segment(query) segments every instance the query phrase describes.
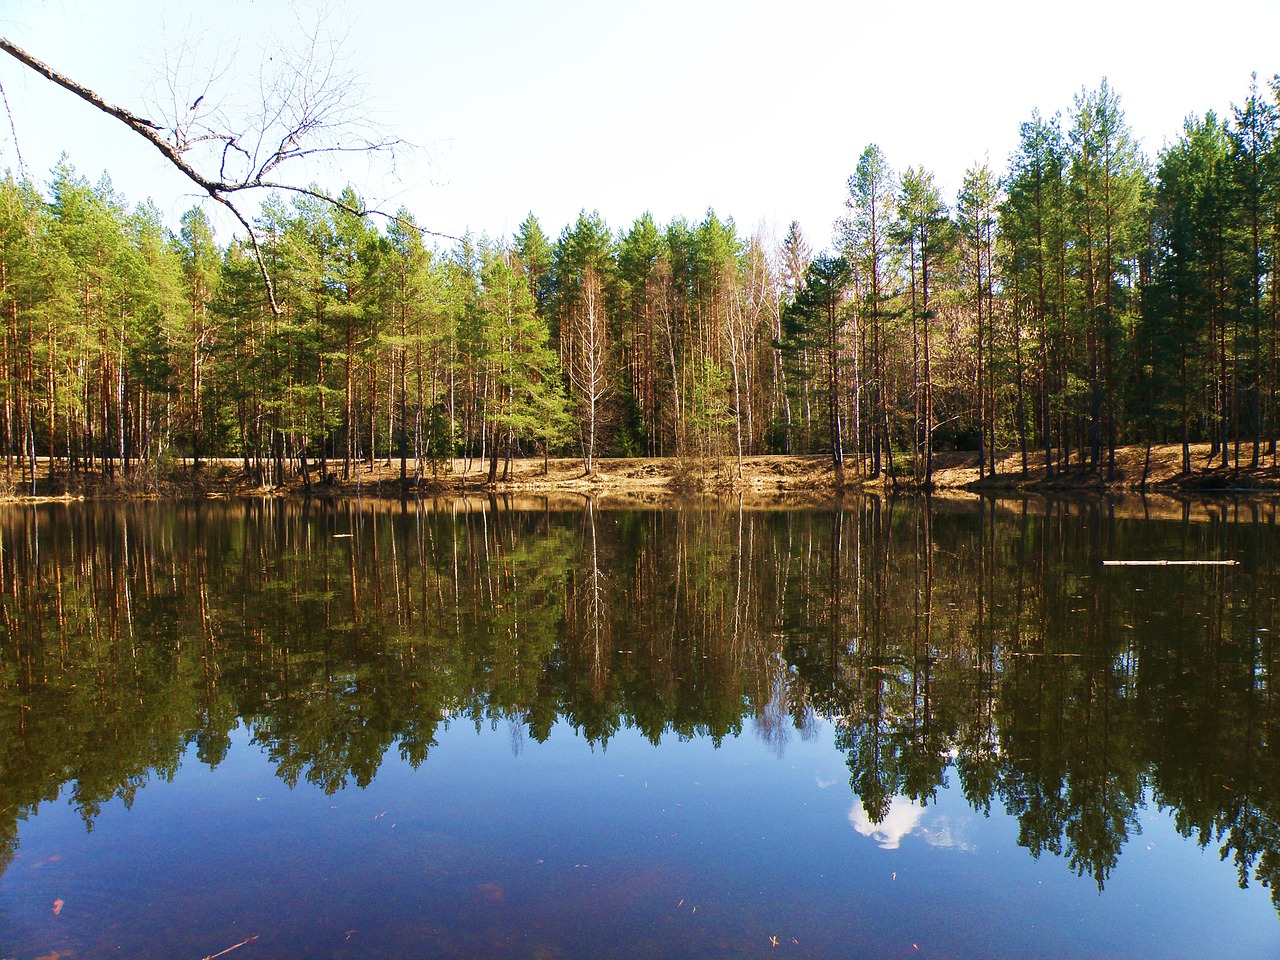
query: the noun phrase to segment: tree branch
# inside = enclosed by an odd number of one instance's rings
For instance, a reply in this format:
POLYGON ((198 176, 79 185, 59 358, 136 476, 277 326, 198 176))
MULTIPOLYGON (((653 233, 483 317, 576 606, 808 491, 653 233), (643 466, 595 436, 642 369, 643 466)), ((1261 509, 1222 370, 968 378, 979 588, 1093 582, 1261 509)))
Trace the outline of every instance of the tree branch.
POLYGON ((21 63, 106 114, 120 121, 153 144, 159 151, 187 177, 215 198, 218 193, 237 189, 235 185, 207 179, 186 162, 178 149, 158 134, 162 127, 123 108, 107 101, 94 91, 65 76, 5 38, 0 36, 0 48, 21 63))
MULTIPOLYGON (((400 222, 396 216, 362 205, 357 208, 314 187, 302 187, 267 177, 288 161, 323 155, 392 151, 403 142, 395 138, 361 139, 354 147, 324 140, 310 147, 305 140, 354 123, 354 117, 344 117, 343 97, 350 84, 327 68, 314 84, 305 68, 314 66, 314 36, 302 69, 297 69, 278 96, 264 98, 262 123, 256 133, 259 146, 248 149, 241 145, 241 135, 214 129, 198 119, 197 110, 209 91, 206 86, 181 116, 176 117, 169 137, 165 127, 109 101, 96 92, 61 73, 9 40, 0 36, 0 49, 24 65, 103 113, 119 121, 154 146, 182 174, 215 201, 227 209, 247 232, 274 314, 282 313, 257 234, 251 223, 230 198, 235 193, 253 190, 273 190, 315 198, 358 217, 376 215, 400 222), (203 174, 183 155, 195 145, 221 142, 222 146, 215 156, 219 172, 216 177, 203 174), (228 160, 237 154, 249 164, 243 179, 228 179, 228 160), (279 130, 275 145, 263 161, 258 151, 268 131, 279 130)), ((434 232, 413 225, 421 234, 456 240, 452 235, 434 232)))

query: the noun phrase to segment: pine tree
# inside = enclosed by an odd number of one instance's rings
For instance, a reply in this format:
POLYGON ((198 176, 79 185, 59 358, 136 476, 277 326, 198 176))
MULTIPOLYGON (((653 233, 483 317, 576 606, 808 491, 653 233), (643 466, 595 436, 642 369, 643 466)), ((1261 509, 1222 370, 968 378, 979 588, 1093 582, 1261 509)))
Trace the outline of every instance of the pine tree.
POLYGON ((1070 139, 1070 187, 1071 207, 1069 247, 1073 258, 1075 296, 1071 302, 1071 318, 1086 347, 1090 457, 1094 470, 1101 470, 1103 445, 1107 448, 1107 477, 1112 477, 1123 402, 1121 367, 1132 320, 1130 292, 1135 288, 1137 258, 1145 238, 1145 207, 1149 190, 1144 165, 1120 105, 1120 99, 1104 79, 1097 91, 1083 91, 1076 97, 1070 139))
POLYGON ((194 207, 182 214, 178 245, 182 266, 185 323, 175 324, 176 365, 183 371, 183 382, 179 391, 178 419, 185 425, 195 465, 199 467, 204 445, 204 400, 206 364, 218 346, 211 307, 218 293, 222 262, 214 238, 212 226, 202 209, 194 207))
POLYGON ((1025 319, 1036 360, 1037 424, 1047 476, 1055 473, 1054 440, 1056 434, 1062 447, 1067 440, 1065 403, 1068 388, 1067 339, 1065 324, 1066 268, 1066 144, 1056 120, 1046 121, 1037 113, 1021 126, 1019 147, 1012 158, 1005 198, 999 210, 999 231, 1003 241, 1003 267, 1016 335, 1020 338, 1025 319))
POLYGON ((939 273, 952 247, 953 236, 947 210, 930 172, 909 167, 903 175, 897 203, 898 218, 895 225, 895 235, 905 258, 908 274, 907 297, 912 327, 912 366, 914 384, 914 434, 917 452, 916 477, 927 488, 932 485, 933 453, 933 435, 935 427, 933 364, 933 329, 936 312, 934 301, 939 273))
POLYGON ((1187 119, 1181 138, 1161 151, 1152 211, 1154 261, 1151 282, 1145 286, 1140 355, 1145 362, 1145 394, 1142 412, 1148 437, 1158 424, 1172 420, 1182 445, 1182 470, 1191 472, 1190 443, 1205 430, 1215 435, 1212 409, 1202 409, 1200 395, 1220 397, 1226 383, 1215 386, 1218 370, 1214 360, 1221 312, 1214 274, 1220 248, 1229 148, 1226 126, 1211 113, 1200 119, 1187 119))
POLYGON ((664 356, 660 317, 664 301, 664 280, 669 273, 664 258, 663 239, 651 215, 644 213, 621 237, 618 245, 619 355, 623 384, 621 447, 642 450, 650 456, 657 455, 671 443, 662 398, 670 395, 671 373, 664 356))
POLYGON ((438 345, 427 317, 438 315, 431 284, 432 257, 423 244, 422 235, 409 211, 402 207, 388 224, 386 237, 389 249, 382 265, 387 275, 389 320, 392 332, 387 337, 391 348, 390 405, 396 412, 394 447, 399 456, 401 485, 407 484, 411 435, 416 477, 420 476, 423 453, 424 413, 434 409, 437 384, 436 365, 429 360, 437 354, 438 345), (410 412, 410 382, 415 386, 411 417, 410 412))
POLYGON ((798 222, 793 219, 783 240, 780 255, 779 287, 779 302, 774 311, 773 350, 777 391, 775 405, 781 413, 781 453, 792 454, 794 442, 793 413, 793 393, 797 394, 794 399, 801 411, 806 437, 809 426, 808 403, 808 370, 804 352, 791 350, 784 334, 784 318, 787 306, 795 301, 812 257, 798 222), (789 383, 788 368, 796 370, 789 383))
POLYGON ((583 210, 572 227, 566 227, 556 245, 555 254, 556 314, 558 322, 558 354, 578 416, 580 448, 586 473, 590 474, 594 467, 597 450, 606 426, 612 419, 611 399, 614 392, 610 313, 616 267, 611 234, 598 213, 588 214, 583 210))
MULTIPOLYGON (((994 277, 998 196, 998 184, 988 165, 983 164, 966 172, 957 202, 956 221, 962 247, 962 269, 967 276, 974 318, 974 342, 976 361, 976 376, 979 478, 985 474, 984 454, 989 455, 991 473, 995 470, 997 395, 993 370, 997 367, 994 306, 994 277)), ((1021 365, 1017 364, 1017 417, 1025 470, 1026 446, 1022 423, 1021 365)))
POLYGON ((55 370, 58 364, 60 320, 66 308, 65 286, 58 281, 66 265, 59 246, 53 240, 50 214, 35 185, 29 180, 17 181, 9 173, 0 182, 0 322, 3 332, 2 368, 5 477, 7 487, 16 481, 35 494, 37 453, 46 452, 51 474, 54 468, 56 452, 55 370))
POLYGON ((1271 273, 1273 252, 1268 234, 1268 206, 1276 196, 1275 174, 1277 141, 1280 116, 1277 106, 1261 97, 1254 74, 1246 103, 1233 109, 1233 121, 1228 130, 1230 146, 1229 180, 1232 211, 1232 275, 1230 283, 1236 304, 1235 311, 1246 332, 1238 337, 1237 351, 1246 357, 1240 391, 1250 409, 1236 413, 1237 448, 1248 418, 1252 444, 1251 467, 1258 467, 1264 423, 1269 417, 1267 379, 1272 379, 1263 344, 1264 282, 1271 273))
POLYGON ((489 481, 496 481, 499 458, 505 452, 507 463, 503 478, 509 473, 510 459, 516 446, 525 440, 540 439, 550 443, 554 436, 552 430, 562 419, 558 402, 560 382, 547 328, 537 314, 536 303, 528 278, 515 252, 504 243, 482 246, 480 313, 482 320, 482 355, 480 363, 492 385, 487 397, 486 418, 490 435, 489 481))
POLYGON ((870 419, 872 426, 872 477, 879 477, 884 469, 892 474, 892 433, 890 422, 889 375, 886 303, 893 294, 888 261, 891 254, 890 234, 895 217, 896 177, 880 148, 873 144, 865 148, 848 183, 848 196, 845 203, 851 214, 839 224, 842 247, 858 278, 863 294, 860 298, 863 324, 868 332, 870 419))
POLYGON ((822 254, 814 258, 806 272, 805 283, 786 312, 793 343, 808 345, 821 352, 825 361, 825 394, 829 449, 838 485, 843 485, 845 478, 844 433, 842 418, 842 373, 846 326, 850 313, 847 301, 847 288, 852 276, 850 265, 843 257, 822 254))

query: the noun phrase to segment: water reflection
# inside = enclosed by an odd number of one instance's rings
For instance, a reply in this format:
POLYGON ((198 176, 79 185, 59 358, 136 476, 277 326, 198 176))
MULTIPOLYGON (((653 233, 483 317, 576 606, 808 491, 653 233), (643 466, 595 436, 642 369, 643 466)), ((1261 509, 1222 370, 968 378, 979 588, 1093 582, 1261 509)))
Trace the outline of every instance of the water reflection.
POLYGON ((758 512, 718 508, 639 512, 502 508, 494 501, 413 504, 57 505, 0 514, 0 868, 16 854, 19 823, 65 789, 86 825, 115 797, 130 805, 151 779, 171 779, 188 747, 209 768, 223 762, 238 727, 249 731, 287 785, 309 782, 327 793, 371 784, 390 749, 416 767, 427 761, 445 724, 504 725, 516 754, 562 722, 604 749, 621 730, 719 743, 748 729, 780 756, 828 720, 848 765, 852 827, 890 849, 912 832, 963 850, 967 839, 927 811, 952 778, 973 810, 1005 809, 1018 820, 1018 842, 1036 857, 1049 852, 1103 887, 1139 828, 1146 799, 1171 812, 1179 832, 1235 861, 1242 884, 1255 878, 1274 889, 1280 867, 1276 702, 1269 681, 1277 665, 1275 516, 1187 508, 1155 519, 1103 501, 933 504, 868 499, 832 511, 758 512), (1120 557, 1232 558, 1237 567, 1103 569, 1101 560, 1120 557))

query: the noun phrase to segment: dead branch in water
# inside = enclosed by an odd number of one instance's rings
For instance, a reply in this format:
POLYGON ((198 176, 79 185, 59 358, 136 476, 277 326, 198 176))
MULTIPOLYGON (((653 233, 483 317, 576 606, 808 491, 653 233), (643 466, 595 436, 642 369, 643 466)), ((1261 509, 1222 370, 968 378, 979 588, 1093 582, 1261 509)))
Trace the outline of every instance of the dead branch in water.
POLYGON ((260 937, 256 935, 219 952, 203 958, 203 960, 216 960, 216 958, 221 957, 249 943, 256 941, 260 937))
POLYGON ((1238 560, 1103 560, 1103 566, 1233 566, 1238 565, 1238 560))

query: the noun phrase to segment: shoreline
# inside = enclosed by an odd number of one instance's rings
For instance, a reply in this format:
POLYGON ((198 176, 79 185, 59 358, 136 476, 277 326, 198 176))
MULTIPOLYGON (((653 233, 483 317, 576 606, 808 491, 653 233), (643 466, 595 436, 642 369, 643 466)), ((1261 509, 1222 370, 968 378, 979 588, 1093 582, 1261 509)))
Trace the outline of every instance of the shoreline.
MULTIPOLYGON (((738 460, 734 458, 601 458, 588 476, 580 458, 530 458, 511 461, 510 473, 489 484, 487 462, 459 458, 402 486, 398 460, 356 463, 345 478, 341 461, 334 464, 325 482, 305 486, 298 475, 275 487, 262 487, 245 474, 240 460, 205 461, 199 469, 180 460, 165 472, 105 479, 95 474, 55 475, 52 480, 38 472, 34 491, 14 477, 0 502, 15 504, 93 500, 218 500, 236 498, 400 499, 466 496, 553 495, 644 503, 737 499, 788 506, 817 505, 847 494, 909 495, 927 492, 910 477, 868 479, 857 475, 852 458, 846 461, 845 484, 838 484, 830 455, 756 455, 738 460)), ((1145 447, 1118 448, 1113 480, 1078 464, 1052 477, 1031 457, 1026 477, 1021 474, 1021 457, 1015 450, 998 456, 996 473, 979 480, 976 451, 936 453, 932 494, 955 496, 1059 494, 1261 495, 1280 492, 1280 469, 1264 454, 1258 467, 1209 465, 1209 444, 1192 446, 1193 472, 1181 472, 1181 445, 1151 447, 1149 463, 1145 447)))

